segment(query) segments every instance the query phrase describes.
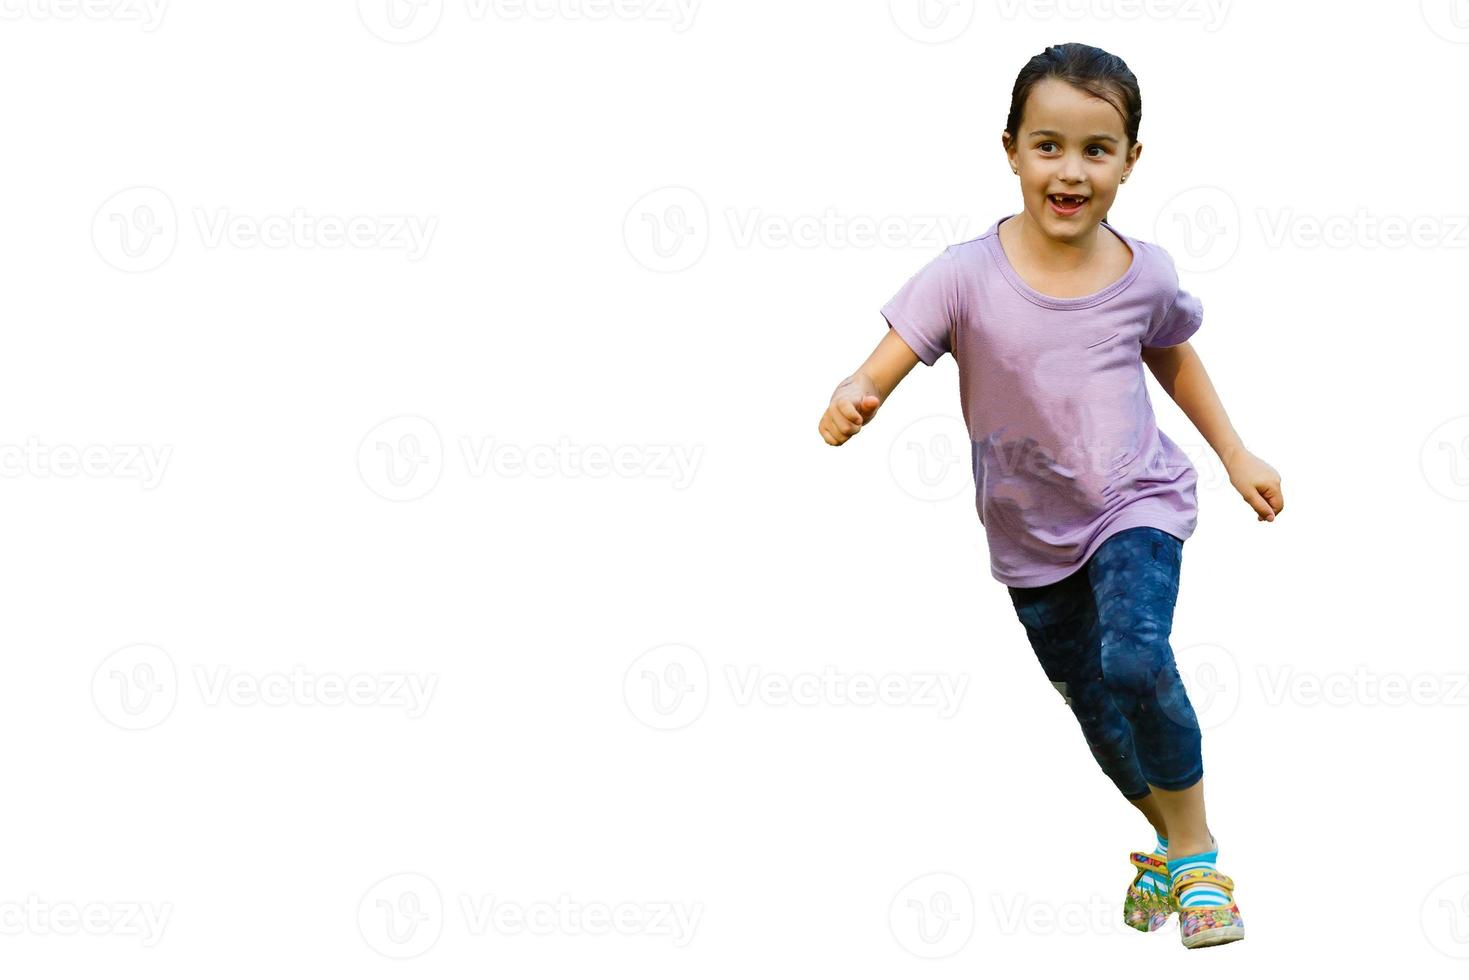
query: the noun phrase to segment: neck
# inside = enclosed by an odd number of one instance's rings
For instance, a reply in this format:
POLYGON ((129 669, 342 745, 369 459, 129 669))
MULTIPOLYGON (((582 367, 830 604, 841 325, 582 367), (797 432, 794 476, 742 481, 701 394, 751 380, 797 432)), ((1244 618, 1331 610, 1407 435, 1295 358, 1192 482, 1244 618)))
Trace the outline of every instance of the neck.
POLYGON ((1070 271, 1083 265, 1092 257, 1099 245, 1099 225, 1094 225, 1070 239, 1058 239, 1048 235, 1034 222, 1026 212, 1022 211, 1014 217, 1006 221, 1005 225, 1013 225, 1013 239, 1025 253, 1035 261, 1058 271, 1070 271))

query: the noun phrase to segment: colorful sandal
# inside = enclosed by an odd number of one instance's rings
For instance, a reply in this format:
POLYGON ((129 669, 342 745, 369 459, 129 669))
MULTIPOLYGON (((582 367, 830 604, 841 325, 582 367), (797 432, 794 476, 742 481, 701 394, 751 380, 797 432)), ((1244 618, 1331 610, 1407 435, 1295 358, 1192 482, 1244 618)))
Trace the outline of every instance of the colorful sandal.
POLYGON ((1152 872, 1168 880, 1169 874, 1166 860, 1147 852, 1131 852, 1130 857, 1131 863, 1139 869, 1127 892, 1123 908, 1124 922, 1129 926, 1144 932, 1156 931, 1164 926, 1173 912, 1177 910, 1177 905, 1171 892, 1160 892, 1154 889, 1146 889, 1141 886, 1145 873, 1152 872))
POLYGON ((1244 938, 1244 924, 1239 910, 1233 899, 1234 882, 1229 877, 1209 868, 1194 868, 1180 873, 1172 879, 1170 894, 1179 911, 1180 934, 1183 945, 1188 948, 1209 946, 1232 942, 1244 938), (1184 887, 1200 882, 1206 882, 1217 887, 1229 896, 1229 904, 1182 907, 1181 892, 1184 887))

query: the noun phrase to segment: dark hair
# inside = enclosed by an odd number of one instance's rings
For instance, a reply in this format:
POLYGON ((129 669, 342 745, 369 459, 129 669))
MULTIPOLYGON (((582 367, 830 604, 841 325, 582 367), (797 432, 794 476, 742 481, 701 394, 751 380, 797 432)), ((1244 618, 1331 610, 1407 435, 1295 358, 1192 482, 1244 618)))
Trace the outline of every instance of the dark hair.
POLYGON ((1038 82, 1049 77, 1058 78, 1112 104, 1124 119, 1128 150, 1136 143, 1141 117, 1141 97, 1137 79, 1122 59, 1102 49, 1079 43, 1067 43, 1047 47, 1044 52, 1031 58, 1019 72, 1014 86, 1006 129, 1010 134, 1012 142, 1018 139, 1022 113, 1031 89, 1038 82))

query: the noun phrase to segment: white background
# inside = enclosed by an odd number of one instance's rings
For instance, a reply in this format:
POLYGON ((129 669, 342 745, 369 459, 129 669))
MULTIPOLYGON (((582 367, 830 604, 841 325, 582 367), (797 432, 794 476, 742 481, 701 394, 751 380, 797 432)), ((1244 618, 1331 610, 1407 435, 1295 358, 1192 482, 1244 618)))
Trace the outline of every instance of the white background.
POLYGON ((1048 44, 1079 39, 1122 55, 1142 82, 1144 153, 1109 220, 1169 249, 1207 313, 1195 343, 1245 443, 1282 472, 1287 508, 1260 524, 1187 420, 1150 379, 1160 421, 1200 469, 1200 527, 1187 544, 1172 644, 1205 728, 1206 802, 1250 938, 1182 962, 1206 976, 1261 963, 1326 971, 1366 963, 1424 976, 1462 975, 1469 952, 1462 559, 1469 511, 1469 399, 1463 393, 1466 133, 1458 104, 1469 69, 1469 12, 1464 3, 957 3, 918 14, 915 3, 633 2, 607 7, 430 2, 390 22, 385 3, 3 0, 0 45, 5 125, 0 516, 6 633, 0 719, 7 757, 0 889, 0 967, 7 976, 976 976, 1016 968, 1114 978, 1181 965, 1176 927, 1145 937, 1119 925, 1130 852, 1153 834, 1094 765, 1072 717, 1040 670, 990 563, 974 508, 952 358, 915 370, 861 436, 835 450, 815 430, 832 389, 882 338, 880 307, 930 257, 1021 207, 999 140, 1016 72, 1048 44), (896 690, 887 703, 856 704, 843 687, 781 698, 823 672, 896 690), (582 916, 619 905, 625 931, 589 932, 582 916), (963 695, 948 713, 923 688, 937 677, 963 695), (329 247, 332 224, 356 218, 357 240, 329 247), (393 229, 408 219, 432 231, 414 247, 393 229))

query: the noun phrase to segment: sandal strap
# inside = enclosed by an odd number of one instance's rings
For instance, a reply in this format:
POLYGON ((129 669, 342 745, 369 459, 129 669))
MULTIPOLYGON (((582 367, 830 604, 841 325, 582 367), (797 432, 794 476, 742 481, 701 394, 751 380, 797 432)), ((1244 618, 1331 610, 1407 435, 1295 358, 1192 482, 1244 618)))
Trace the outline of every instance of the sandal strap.
POLYGON ((1183 887, 1194 884, 1207 883, 1219 885, 1232 900, 1232 893, 1235 886, 1233 880, 1226 875, 1214 870, 1206 868, 1197 868, 1182 872, 1173 877, 1172 884, 1170 890, 1174 897, 1178 898, 1183 887))
POLYGON ((1138 868, 1155 873, 1167 878, 1168 874, 1166 861, 1148 852, 1132 852, 1129 856, 1132 865, 1138 868))

